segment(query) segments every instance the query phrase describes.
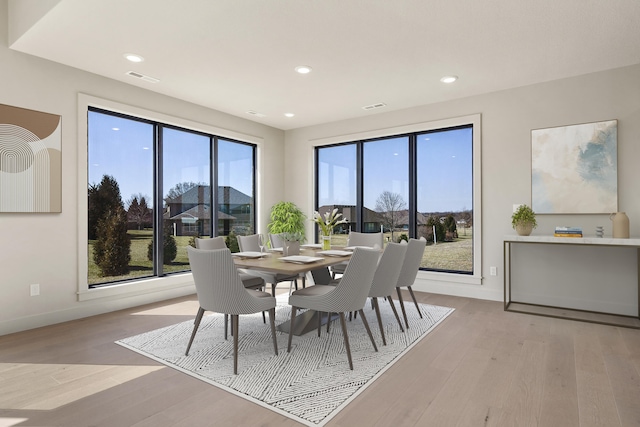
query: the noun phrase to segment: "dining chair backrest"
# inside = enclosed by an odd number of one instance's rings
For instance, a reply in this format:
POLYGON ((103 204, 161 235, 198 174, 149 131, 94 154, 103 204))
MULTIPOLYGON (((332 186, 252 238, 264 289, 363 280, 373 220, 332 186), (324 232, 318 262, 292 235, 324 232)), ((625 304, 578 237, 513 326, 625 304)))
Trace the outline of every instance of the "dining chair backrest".
POLYGON ((347 246, 364 246, 373 248, 382 249, 384 244, 383 241, 383 232, 373 233, 367 233, 355 232, 351 231, 348 236, 347 242, 347 246))
POLYGON ((195 238, 195 247, 198 249, 210 250, 227 248, 224 237, 218 236, 219 237, 207 238, 206 239, 200 238, 195 238))
POLYGON ((269 234, 269 235, 270 242, 272 250, 274 248, 283 248, 284 244, 284 240, 282 236, 282 234, 269 234))
POLYGON ((415 239, 411 238, 406 246, 407 246, 407 250, 398 279, 396 286, 398 287, 407 286, 412 286, 416 278, 419 269, 426 245, 426 240, 422 239, 415 239))
POLYGON ((408 247, 406 244, 392 243, 388 243, 378 263, 374 276, 371 289, 369 295, 371 297, 385 297, 392 294, 396 286, 403 264, 408 247))
POLYGON ((269 309, 269 300, 273 297, 265 298, 258 298, 251 295, 245 288, 233 261, 230 249, 203 250, 187 246, 188 255, 196 289, 198 300, 202 308, 209 311, 234 315, 255 313, 269 309))
POLYGON ((252 235, 244 236, 237 236, 238 244, 240 251, 251 251, 260 252, 260 237, 257 233, 252 235))
POLYGON ((326 266, 321 268, 318 268, 310 271, 312 277, 315 285, 330 285, 333 279, 329 270, 326 266))
POLYGON ((318 300, 323 300, 323 306, 318 306, 316 309, 320 311, 333 312, 347 312, 359 310, 363 308, 369 293, 379 257, 379 250, 363 248, 356 248, 351 257, 344 274, 334 290, 324 295, 318 297, 318 300))

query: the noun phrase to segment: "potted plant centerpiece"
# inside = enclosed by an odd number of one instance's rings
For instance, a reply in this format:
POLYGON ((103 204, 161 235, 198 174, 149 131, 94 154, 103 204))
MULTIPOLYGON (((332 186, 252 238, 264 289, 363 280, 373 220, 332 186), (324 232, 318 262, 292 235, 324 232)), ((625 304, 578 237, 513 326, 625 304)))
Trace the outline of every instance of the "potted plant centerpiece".
POLYGON ((270 214, 270 222, 267 227, 269 232, 273 234, 288 233, 300 233, 302 241, 305 237, 305 227, 304 220, 306 219, 306 215, 292 202, 286 202, 279 202, 272 206, 270 214))
POLYGON ((300 243, 305 241, 305 222, 306 216, 294 203, 282 201, 275 204, 271 209, 270 218, 271 220, 267 227, 270 234, 280 234, 285 242, 283 251, 289 248, 290 255, 299 253, 300 243))
POLYGON ((281 234, 283 241, 283 256, 298 255, 300 252, 300 245, 304 238, 303 234, 299 232, 285 232, 281 234))
POLYGON ((322 249, 326 250, 330 249, 331 243, 331 235, 335 227, 340 224, 349 222, 344 218, 340 219, 342 215, 341 213, 338 213, 338 209, 335 208, 331 211, 327 211, 324 216, 320 215, 318 211, 314 211, 313 218, 312 220, 319 226, 322 237, 322 249))
POLYGON ((512 214, 512 226, 520 236, 527 236, 531 234, 532 230, 537 227, 535 213, 532 208, 525 204, 521 204, 516 211, 512 214))

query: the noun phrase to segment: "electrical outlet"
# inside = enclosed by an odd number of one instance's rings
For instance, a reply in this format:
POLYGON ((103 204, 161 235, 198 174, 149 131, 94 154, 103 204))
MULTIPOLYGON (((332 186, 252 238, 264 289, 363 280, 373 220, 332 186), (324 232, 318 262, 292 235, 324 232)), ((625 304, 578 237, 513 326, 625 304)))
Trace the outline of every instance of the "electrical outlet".
POLYGON ((31 284, 30 287, 30 296, 36 296, 40 295, 40 285, 38 284, 31 284))
POLYGON ((490 269, 490 275, 492 276, 496 276, 497 274, 497 268, 495 266, 491 266, 490 269))

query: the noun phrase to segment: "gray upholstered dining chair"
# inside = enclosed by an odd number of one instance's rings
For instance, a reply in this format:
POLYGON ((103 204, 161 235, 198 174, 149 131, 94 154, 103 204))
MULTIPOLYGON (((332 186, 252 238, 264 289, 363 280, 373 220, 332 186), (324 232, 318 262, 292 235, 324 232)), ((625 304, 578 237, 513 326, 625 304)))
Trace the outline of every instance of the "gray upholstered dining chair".
MULTIPOLYGON (((304 308, 329 313, 339 313, 345 346, 350 369, 353 370, 353 365, 346 325, 345 312, 358 311, 376 352, 378 350, 365 316, 363 309, 370 290, 374 274, 379 257, 379 250, 357 248, 353 254, 342 278, 336 286, 315 285, 293 292, 288 299, 291 306, 291 320, 287 352, 291 351, 292 337, 297 309, 304 308)), ((317 328, 320 335, 320 321, 317 328)))
POLYGON ((314 285, 331 285, 335 286, 339 283, 340 279, 333 279, 328 267, 323 267, 315 269, 310 271, 311 276, 313 279, 314 285))
MULTIPOLYGON (((384 245, 384 237, 382 232, 374 233, 366 233, 350 231, 347 240, 347 247, 352 246, 359 246, 382 249, 384 245)), ((331 267, 332 277, 335 279, 336 274, 344 274, 344 272, 348 263, 344 262, 331 267)))
POLYGON ((407 250, 408 245, 393 243, 388 243, 378 263, 373 279, 371 289, 368 296, 371 297, 381 334, 383 345, 387 345, 378 301, 378 297, 384 297, 388 301, 390 305, 402 332, 404 332, 403 327, 391 295, 395 289, 403 264, 407 250))
MULTIPOLYGON (((254 290, 248 290, 244 287, 234 263, 229 249, 203 250, 187 246, 187 251, 196 288, 198 300, 200 306, 197 313, 193 330, 185 353, 187 357, 205 310, 230 315, 232 320, 234 361, 234 374, 237 374, 239 329, 239 315, 268 311, 275 355, 278 353, 275 329, 275 311, 276 301, 274 297, 265 292, 254 290)), ((226 337, 226 324, 225 326, 225 339, 226 337)))
MULTIPOLYGON (((197 249, 211 250, 227 248, 224 237, 218 236, 219 237, 207 238, 206 239, 200 238, 195 238, 195 244, 197 249)), ((242 271, 238 271, 245 288, 263 290, 265 286, 265 280, 259 276, 251 275, 242 271)))
MULTIPOLYGON (((278 283, 288 281, 294 282, 297 289, 297 281, 298 275, 279 274, 252 270, 242 270, 245 273, 263 278, 266 282, 271 284, 272 290, 272 295, 276 297, 276 287, 278 283)), ((237 239, 240 251, 251 251, 260 252, 260 243, 259 241, 260 237, 257 233, 252 235, 244 236, 237 236, 237 239)))
POLYGON ((272 250, 274 248, 282 248, 284 245, 284 239, 281 234, 273 234, 269 233, 269 239, 271 246, 272 250))
POLYGON ((419 269, 426 245, 426 238, 417 239, 411 238, 407 245, 407 250, 396 286, 397 293, 407 330, 409 327, 408 321, 401 292, 401 287, 407 287, 421 318, 423 317, 417 301, 413 292, 412 287, 415 281, 419 269))

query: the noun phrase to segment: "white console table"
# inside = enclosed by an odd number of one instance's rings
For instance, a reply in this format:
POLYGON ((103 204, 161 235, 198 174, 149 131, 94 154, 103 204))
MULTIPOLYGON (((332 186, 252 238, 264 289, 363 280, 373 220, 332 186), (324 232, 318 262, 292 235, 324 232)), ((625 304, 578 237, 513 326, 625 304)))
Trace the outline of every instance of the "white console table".
MULTIPOLYGON (((509 311, 561 318, 640 329, 640 239, 622 239, 589 237, 585 238, 569 238, 549 236, 529 236, 507 235, 503 240, 504 272, 504 310, 509 311), (635 249, 636 272, 638 291, 635 312, 633 316, 619 314, 588 309, 562 307, 555 304, 539 304, 528 302, 512 300, 512 246, 517 244, 564 245, 568 251, 580 246, 585 247, 622 248, 635 249)), ((597 269, 599 265, 595 264, 593 268, 597 269)))

